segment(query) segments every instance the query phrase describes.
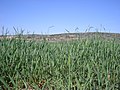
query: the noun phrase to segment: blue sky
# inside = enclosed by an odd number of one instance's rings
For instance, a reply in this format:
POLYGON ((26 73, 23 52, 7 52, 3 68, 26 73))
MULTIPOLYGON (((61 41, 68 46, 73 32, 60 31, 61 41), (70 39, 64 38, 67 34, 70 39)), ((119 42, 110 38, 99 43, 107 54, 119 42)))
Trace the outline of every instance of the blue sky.
POLYGON ((24 33, 30 32, 28 33, 44 34, 64 33, 66 33, 66 31, 65 29, 69 30, 71 32, 85 32, 86 29, 92 26, 93 27, 95 27, 89 31, 96 31, 96 28, 100 29, 98 31, 107 32, 115 32, 120 33, 120 0, 0 0, 0 34, 3 33, 2 30, 2 26, 5 26, 3 27, 8 28, 9 34, 14 34, 15 32, 13 28, 13 26, 19 29, 19 32, 21 28, 25 30, 24 33), (107 29, 104 31, 104 29, 103 28, 107 29), (75 29, 78 28, 77 30, 75 29))

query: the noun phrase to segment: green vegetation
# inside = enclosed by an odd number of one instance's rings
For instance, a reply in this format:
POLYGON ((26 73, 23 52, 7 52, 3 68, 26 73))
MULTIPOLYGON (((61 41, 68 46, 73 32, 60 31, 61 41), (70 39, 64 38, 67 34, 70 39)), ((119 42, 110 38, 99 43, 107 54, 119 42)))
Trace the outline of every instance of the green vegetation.
POLYGON ((30 88, 36 90, 90 90, 120 90, 120 44, 118 40, 114 39, 108 40, 104 40, 97 37, 93 38, 80 39, 78 40, 71 41, 53 42, 43 41, 27 40, 20 37, 18 38, 14 38, 10 39, 6 38, 0 39, 0 89, 7 90, 19 90, 23 89, 30 90, 30 88))

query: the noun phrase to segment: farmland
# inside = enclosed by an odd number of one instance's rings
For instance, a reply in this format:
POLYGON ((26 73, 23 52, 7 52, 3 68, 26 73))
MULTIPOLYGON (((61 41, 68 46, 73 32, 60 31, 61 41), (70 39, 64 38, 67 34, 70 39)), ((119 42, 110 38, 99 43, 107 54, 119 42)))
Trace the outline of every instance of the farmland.
POLYGON ((26 90, 24 89, 31 90, 119 90, 120 88, 120 34, 91 33, 87 34, 85 34, 85 33, 81 35, 77 34, 66 34, 52 35, 44 36, 40 37, 39 35, 28 36, 22 35, 24 36, 13 36, 11 39, 10 36, 1 36, 0 43, 0 89, 7 90, 26 90))

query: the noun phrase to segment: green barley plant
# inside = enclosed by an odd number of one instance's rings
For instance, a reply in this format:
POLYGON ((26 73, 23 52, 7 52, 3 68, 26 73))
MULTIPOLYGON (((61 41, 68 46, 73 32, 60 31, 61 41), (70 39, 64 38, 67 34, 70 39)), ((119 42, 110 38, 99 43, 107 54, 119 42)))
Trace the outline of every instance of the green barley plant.
POLYGON ((0 90, 54 90, 119 90, 120 88, 120 41, 113 39, 109 40, 105 39, 100 39, 99 34, 95 36, 90 38, 81 39, 70 41, 53 42, 43 41, 34 40, 36 39, 31 40, 27 40, 27 39, 20 36, 16 38, 9 39, 5 37, 1 39, 0 40, 0 90))

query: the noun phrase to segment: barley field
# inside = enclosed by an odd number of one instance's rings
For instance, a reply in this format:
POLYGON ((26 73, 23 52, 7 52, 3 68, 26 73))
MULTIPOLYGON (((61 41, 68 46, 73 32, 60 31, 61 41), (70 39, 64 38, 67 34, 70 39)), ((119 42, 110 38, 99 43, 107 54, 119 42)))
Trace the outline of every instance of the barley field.
POLYGON ((98 37, 81 39, 65 41, 54 42, 50 42, 45 40, 41 41, 31 40, 27 40, 21 37, 9 39, 5 37, 1 39, 0 40, 0 90, 120 90, 120 40, 114 38, 109 40, 107 39, 102 39, 98 37))

